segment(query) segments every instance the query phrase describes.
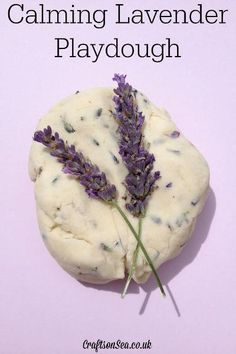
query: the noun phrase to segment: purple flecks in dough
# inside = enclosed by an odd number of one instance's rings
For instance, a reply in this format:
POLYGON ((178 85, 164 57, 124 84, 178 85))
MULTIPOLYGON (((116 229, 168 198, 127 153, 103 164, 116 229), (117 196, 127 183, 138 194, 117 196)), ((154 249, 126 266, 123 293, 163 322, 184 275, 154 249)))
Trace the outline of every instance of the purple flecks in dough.
POLYGON ((74 133, 75 131, 75 130, 71 124, 65 121, 63 121, 64 127, 65 130, 69 133, 74 133))
POLYGON ((174 139, 179 137, 180 136, 180 132, 176 131, 173 131, 170 135, 170 137, 174 139))
POLYGON ((95 118, 99 118, 102 114, 103 109, 101 108, 99 108, 96 112, 95 116, 97 117, 95 118))
POLYGON ((116 163, 114 164, 119 164, 119 160, 111 151, 110 153, 111 154, 113 161, 116 163))
POLYGON ((100 146, 100 144, 94 137, 92 140, 93 142, 96 146, 100 146))
POLYGON ((114 246, 115 247, 120 246, 120 241, 115 241, 114 246))
POLYGON ((167 149, 167 151, 172 153, 176 155, 181 155, 181 154, 180 150, 174 149, 167 149))
POLYGON ((108 252, 112 252, 112 249, 110 247, 103 243, 100 243, 100 248, 104 251, 108 252))
POLYGON ((197 198, 196 198, 191 201, 191 205, 194 206, 195 206, 199 203, 200 199, 199 197, 197 198))
POLYGON ((157 216, 151 216, 151 220, 156 224, 161 224, 162 222, 161 218, 157 216))
POLYGON ((51 182, 53 184, 54 184, 59 180, 60 176, 56 176, 51 182))

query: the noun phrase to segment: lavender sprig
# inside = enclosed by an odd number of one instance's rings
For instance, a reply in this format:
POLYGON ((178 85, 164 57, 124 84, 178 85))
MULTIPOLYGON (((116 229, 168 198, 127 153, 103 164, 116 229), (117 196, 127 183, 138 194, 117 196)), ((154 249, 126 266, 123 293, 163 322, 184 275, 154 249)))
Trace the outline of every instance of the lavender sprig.
POLYGON ((124 220, 139 244, 142 251, 150 267, 156 276, 157 277, 155 269, 149 256, 144 246, 141 241, 139 236, 134 229, 128 218, 120 207, 117 202, 117 194, 116 187, 108 181, 104 172, 101 172, 97 166, 92 164, 81 152, 76 152, 74 144, 70 146, 62 140, 57 132, 53 135, 51 127, 49 126, 41 131, 36 131, 33 138, 34 141, 41 143, 46 146, 50 154, 56 158, 58 162, 62 163, 64 165, 63 172, 74 176, 78 178, 80 182, 85 188, 85 190, 89 197, 101 200, 116 208, 119 213, 124 220))
POLYGON ((64 164, 63 172, 74 176, 78 178, 81 184, 85 187, 85 191, 89 197, 102 200, 108 202, 116 200, 117 194, 116 187, 108 182, 105 173, 100 171, 98 167, 92 164, 89 160, 85 158, 82 152, 76 152, 74 144, 70 146, 61 139, 58 133, 52 134, 52 130, 50 126, 42 131, 37 131, 34 135, 33 140, 41 143, 47 147, 51 155, 57 158, 58 162, 64 164))
POLYGON ((114 91, 115 95, 113 99, 115 103, 115 111, 114 115, 119 125, 118 130, 120 135, 119 150, 122 159, 128 170, 128 174, 125 179, 125 185, 130 199, 126 203, 126 207, 135 217, 144 216, 147 205, 148 198, 155 188, 155 183, 160 177, 160 171, 152 172, 155 159, 154 155, 149 153, 144 146, 142 130, 145 117, 142 113, 138 111, 138 105, 134 96, 133 89, 125 80, 127 76, 115 74, 113 80, 117 82, 118 86, 114 91))
MULTIPOLYGON (((115 95, 113 98, 115 105, 115 111, 114 116, 118 123, 118 131, 120 135, 119 152, 128 171, 124 184, 128 193, 128 201, 126 201, 126 209, 130 211, 132 215, 139 218, 138 242, 134 253, 131 268, 122 296, 124 297, 136 268, 139 248, 141 244, 141 237, 142 219, 145 215, 146 210, 149 197, 155 188, 155 183, 160 177, 160 171, 152 172, 155 159, 154 155, 149 153, 145 148, 142 130, 145 118, 142 112, 138 111, 138 105, 136 101, 133 88, 125 81, 126 77, 125 75, 114 74, 113 81, 117 82, 118 86, 114 91, 115 95)), ((165 294, 162 284, 154 268, 153 272, 156 278, 158 284, 163 295, 165 294)))

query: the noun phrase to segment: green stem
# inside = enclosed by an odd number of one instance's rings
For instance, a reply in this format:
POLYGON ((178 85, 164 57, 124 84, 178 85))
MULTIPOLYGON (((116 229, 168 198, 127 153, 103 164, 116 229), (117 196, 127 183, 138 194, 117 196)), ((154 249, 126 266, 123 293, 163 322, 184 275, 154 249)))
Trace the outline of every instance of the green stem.
POLYGON ((124 298, 126 294, 130 283, 136 268, 137 261, 139 249, 140 242, 142 229, 142 219, 144 218, 139 218, 138 231, 138 236, 139 240, 137 244, 132 258, 132 262, 131 267, 127 280, 122 294, 121 297, 124 298))
POLYGON ((158 285, 163 296, 166 296, 165 292, 162 285, 161 281, 151 260, 141 240, 139 239, 138 234, 137 234, 129 220, 123 211, 120 207, 116 202, 111 202, 111 206, 112 204, 118 211, 123 218, 125 222, 126 222, 134 236, 139 244, 142 251, 150 267, 153 272, 156 279, 158 285))

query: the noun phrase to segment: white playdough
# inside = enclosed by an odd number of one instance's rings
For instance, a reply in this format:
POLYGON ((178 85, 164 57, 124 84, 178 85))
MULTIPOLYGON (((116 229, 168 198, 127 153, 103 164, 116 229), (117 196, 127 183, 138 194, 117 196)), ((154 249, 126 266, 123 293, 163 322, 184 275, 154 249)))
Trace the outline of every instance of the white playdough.
MULTIPOLYGON (((42 144, 33 142, 30 154, 29 169, 30 177, 34 181, 38 220, 41 233, 46 246, 61 267, 77 279, 93 283, 104 283, 124 277, 131 264, 136 242, 134 237, 116 210, 111 208, 99 201, 90 199, 76 179, 63 173, 61 164, 49 154, 42 144)), ((164 262, 178 255, 193 231, 196 220, 205 203, 209 182, 209 172, 207 163, 199 152, 181 133, 179 137, 172 138, 171 133, 178 130, 166 112, 156 107, 144 96, 137 91, 136 96, 140 111, 145 114, 144 136, 150 151, 156 158, 154 170, 160 170, 162 178, 157 182, 158 187, 150 198, 145 219, 143 223, 142 240, 157 269, 164 262)), ((58 132, 63 139, 80 150, 107 175, 109 181, 117 186, 119 198, 118 203, 124 208, 124 201, 122 197, 125 193, 123 182, 127 172, 118 153, 118 143, 117 124, 111 112, 114 108, 112 99, 114 90, 108 88, 97 88, 78 93, 62 101, 40 120, 37 131, 51 125, 53 132, 58 132)), ((146 281, 150 273, 150 268, 140 250, 136 272, 134 278, 138 283, 146 281)), ((137 220, 126 211, 127 215, 137 230, 137 220)))

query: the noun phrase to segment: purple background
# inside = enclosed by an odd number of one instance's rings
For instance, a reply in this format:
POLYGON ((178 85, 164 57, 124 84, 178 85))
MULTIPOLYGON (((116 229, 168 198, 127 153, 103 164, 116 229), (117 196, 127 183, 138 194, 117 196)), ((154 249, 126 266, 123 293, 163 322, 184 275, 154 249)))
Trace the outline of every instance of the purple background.
MULTIPOLYGON (((10 1, 2 0, 0 6, 1 31, 1 97, 0 101, 1 115, 1 186, 0 309, 0 354, 75 354, 85 352, 82 348, 83 340, 105 340, 142 341, 150 339, 154 348, 147 353, 236 354, 235 324, 236 320, 235 305, 236 301, 235 182, 236 178, 235 157, 235 120, 235 87, 236 67, 235 63, 236 5, 235 0, 215 1, 203 1, 206 8, 230 9, 227 25, 179 25, 114 26, 112 16, 108 17, 107 27, 101 31, 89 26, 58 25, 14 26, 8 22, 6 14, 10 1), (127 73, 129 81, 144 92, 158 105, 166 107, 181 130, 199 149, 209 162, 211 173, 211 192, 205 208, 199 220, 192 239, 180 257, 160 267, 160 275, 167 288, 168 298, 163 299, 153 280, 140 287, 133 284, 127 297, 123 301, 119 295, 123 285, 123 281, 99 287, 81 285, 59 268, 43 244, 37 227, 33 189, 27 170, 28 156, 32 135, 39 118, 60 99, 76 91, 95 86, 112 86, 111 78, 114 72, 127 73), (109 41, 117 35, 124 41, 146 40, 152 43, 170 37, 180 43, 183 59, 168 59, 159 65, 142 59, 117 60, 104 58, 93 65, 89 60, 53 58, 55 50, 54 36, 75 36, 79 41, 98 42, 109 41)), ((137 1, 126 4, 126 8, 176 8, 180 7, 193 8, 199 2, 190 0, 158 1, 137 1)), ((112 9, 116 1, 89 1, 89 7, 112 9)), ((56 7, 70 7, 71 1, 61 0, 56 2, 45 0, 49 7, 56 3, 56 7)), ((73 2, 82 8, 88 7, 86 1, 73 2)), ((38 1, 24 1, 32 6, 37 6, 38 1)), ((112 353, 103 349, 102 353, 112 353)))

